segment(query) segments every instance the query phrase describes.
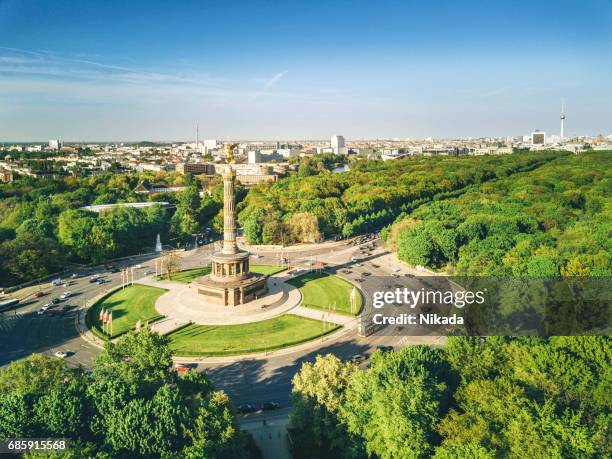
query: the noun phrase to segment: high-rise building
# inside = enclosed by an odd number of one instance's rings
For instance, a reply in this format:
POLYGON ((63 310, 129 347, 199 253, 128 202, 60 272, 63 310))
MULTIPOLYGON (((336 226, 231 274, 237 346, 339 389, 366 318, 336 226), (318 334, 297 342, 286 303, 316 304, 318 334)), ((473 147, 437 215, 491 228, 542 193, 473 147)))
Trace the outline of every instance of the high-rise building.
POLYGON ((51 139, 50 141, 49 139, 48 145, 50 149, 55 149, 57 150, 63 147, 63 140, 59 139, 51 139))
POLYGON ((260 163, 261 161, 261 154, 259 150, 249 150, 247 153, 247 161, 249 164, 253 164, 260 163))
POLYGON ((538 130, 536 130, 531 133, 531 144, 534 145, 544 145, 546 142, 546 133, 538 130))
POLYGON ((334 135, 336 136, 331 137, 331 147, 334 153, 337 154, 342 154, 346 153, 345 141, 344 137, 339 135, 334 135))

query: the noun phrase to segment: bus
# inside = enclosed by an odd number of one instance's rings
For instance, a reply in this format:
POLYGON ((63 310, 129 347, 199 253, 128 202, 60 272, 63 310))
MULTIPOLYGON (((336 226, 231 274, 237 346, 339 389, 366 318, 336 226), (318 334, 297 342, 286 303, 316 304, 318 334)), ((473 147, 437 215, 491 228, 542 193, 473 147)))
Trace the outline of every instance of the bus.
POLYGON ((19 302, 19 300, 17 299, 12 299, 8 300, 0 301, 0 312, 4 311, 16 306, 19 302))

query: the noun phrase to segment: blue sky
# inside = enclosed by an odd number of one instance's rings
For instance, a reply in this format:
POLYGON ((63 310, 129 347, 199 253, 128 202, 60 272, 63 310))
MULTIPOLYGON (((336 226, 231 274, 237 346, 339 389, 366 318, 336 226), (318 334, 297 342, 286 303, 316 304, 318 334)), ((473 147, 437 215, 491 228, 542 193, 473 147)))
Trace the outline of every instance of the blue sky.
POLYGON ((402 138, 521 135, 535 128, 557 134, 561 99, 565 97, 567 108, 566 134, 612 134, 612 0, 554 1, 313 1, 128 1, 52 1, 0 0, 0 141, 43 140, 56 137, 72 140, 148 140, 190 139, 195 136, 195 124, 199 124, 201 137, 244 139, 324 139, 338 132, 349 138, 397 137, 402 138))

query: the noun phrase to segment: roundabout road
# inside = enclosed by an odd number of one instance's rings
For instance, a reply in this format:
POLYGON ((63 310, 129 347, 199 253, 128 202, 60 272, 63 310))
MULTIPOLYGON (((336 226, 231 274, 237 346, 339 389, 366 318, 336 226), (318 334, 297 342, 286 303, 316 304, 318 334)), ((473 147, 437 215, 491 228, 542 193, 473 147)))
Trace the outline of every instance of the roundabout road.
MULTIPOLYGON (((66 287, 52 287, 49 283, 39 286, 47 295, 35 300, 32 295, 39 287, 31 287, 15 293, 12 297, 23 298, 30 296, 14 311, 4 312, 0 318, 0 367, 35 352, 51 355, 57 351, 68 352, 67 361, 69 365, 90 367, 100 349, 80 337, 75 325, 77 309, 83 308, 86 302, 105 290, 109 290, 121 284, 121 274, 101 270, 91 270, 84 276, 74 280, 74 285, 66 287), (40 315, 36 313, 43 304, 59 296, 66 290, 71 290, 75 295, 62 303, 75 307, 61 316, 40 315), (101 274, 106 281, 103 285, 88 282, 93 274, 101 274)), ((332 353, 345 360, 355 354, 372 354, 378 345, 389 345, 399 348, 408 344, 442 344, 439 337, 370 336, 366 338, 360 337, 354 332, 341 334, 335 339, 323 342, 311 351, 286 351, 257 358, 226 359, 221 361, 210 359, 198 364, 198 370, 206 370, 217 387, 226 391, 236 405, 247 403, 257 405, 270 400, 287 407, 290 403, 291 379, 305 361, 313 361, 318 354, 332 353)), ((367 244, 373 246, 365 255, 361 253, 361 248, 341 242, 320 244, 286 252, 292 266, 307 268, 318 260, 339 268, 338 275, 354 283, 364 272, 377 276, 389 276, 398 269, 407 274, 407 269, 399 264, 375 242, 367 244), (363 259, 353 263, 352 258, 363 259), (352 273, 343 273, 348 268, 352 273)), ((182 269, 187 269, 207 263, 214 248, 211 245, 182 254, 182 269)), ((258 251, 254 248, 250 248, 257 257, 252 264, 275 264, 277 260, 274 251, 258 251)), ((135 270, 135 281, 148 269, 154 268, 154 263, 150 260, 140 262, 144 267, 135 270)), ((139 261, 113 263, 119 267, 134 265, 139 261)), ((363 292, 367 298, 369 292, 363 292)))

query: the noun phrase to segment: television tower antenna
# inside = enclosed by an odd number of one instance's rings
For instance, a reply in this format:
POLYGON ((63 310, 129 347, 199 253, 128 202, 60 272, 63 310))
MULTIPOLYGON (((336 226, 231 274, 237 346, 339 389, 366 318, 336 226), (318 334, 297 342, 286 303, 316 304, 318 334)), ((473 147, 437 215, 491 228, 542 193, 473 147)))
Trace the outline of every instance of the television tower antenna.
POLYGON ((564 139, 564 125, 566 116, 565 113, 565 106, 563 98, 562 101, 560 117, 560 138, 562 142, 564 139))
POLYGON ((199 124, 196 124, 196 150, 199 154, 200 151, 199 146, 199 124))

